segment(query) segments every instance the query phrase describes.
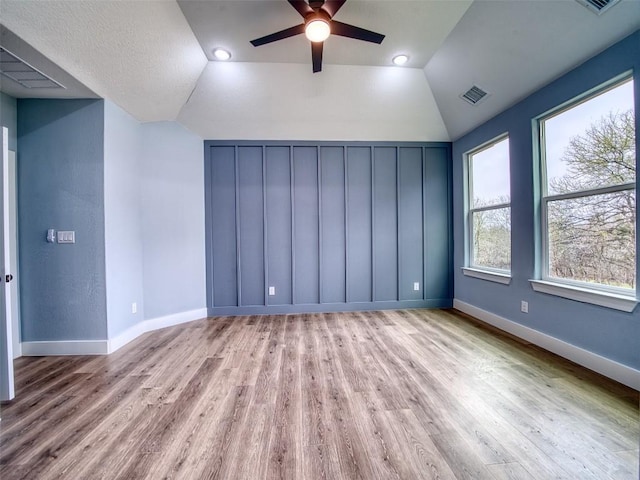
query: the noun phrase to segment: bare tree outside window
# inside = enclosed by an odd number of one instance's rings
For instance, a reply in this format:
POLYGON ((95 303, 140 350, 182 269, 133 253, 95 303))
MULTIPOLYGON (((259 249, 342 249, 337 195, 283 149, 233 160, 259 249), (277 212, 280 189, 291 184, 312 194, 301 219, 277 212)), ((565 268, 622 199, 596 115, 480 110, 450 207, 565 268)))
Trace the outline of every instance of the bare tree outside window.
MULTIPOLYGON (((562 175, 552 176, 546 186, 547 194, 543 199, 543 210, 546 214, 546 229, 548 277, 634 290, 636 286, 636 199, 635 183, 636 175, 635 120, 634 109, 621 111, 606 111, 580 134, 571 136, 559 161, 563 166, 562 175)), ((616 88, 625 88, 631 93, 630 81, 616 88)), ((629 104, 633 106, 633 95, 629 94, 629 104)))
POLYGON ((468 154, 469 186, 469 249, 470 265, 476 268, 510 272, 511 264, 511 219, 510 194, 509 138, 503 137, 468 154))

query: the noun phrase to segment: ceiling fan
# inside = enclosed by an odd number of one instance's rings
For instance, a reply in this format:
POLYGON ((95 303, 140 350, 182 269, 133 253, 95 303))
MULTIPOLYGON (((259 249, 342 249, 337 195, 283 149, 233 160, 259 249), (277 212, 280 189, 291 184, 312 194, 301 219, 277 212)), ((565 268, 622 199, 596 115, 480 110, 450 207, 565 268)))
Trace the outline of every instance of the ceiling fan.
POLYGON ((256 47, 304 33, 311 42, 313 73, 320 72, 322 67, 323 42, 332 34, 378 44, 382 43, 385 36, 375 32, 334 20, 333 17, 347 0, 308 0, 288 0, 289 4, 304 18, 304 23, 251 41, 252 45, 256 47))

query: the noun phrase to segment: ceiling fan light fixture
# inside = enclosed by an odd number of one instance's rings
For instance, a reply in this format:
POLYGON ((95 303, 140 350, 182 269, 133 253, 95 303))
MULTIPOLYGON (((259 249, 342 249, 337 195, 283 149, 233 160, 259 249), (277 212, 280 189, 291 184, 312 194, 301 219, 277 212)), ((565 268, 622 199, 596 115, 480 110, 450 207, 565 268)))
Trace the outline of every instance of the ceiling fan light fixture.
POLYGON ((305 27, 305 36, 312 42, 323 42, 330 36, 331 30, 328 22, 321 18, 315 18, 308 22, 305 27))
POLYGON ((408 55, 403 54, 399 54, 401 55, 396 55, 392 60, 393 64, 397 66, 401 66, 407 63, 409 59, 408 55))
POLYGON ((214 57, 218 60, 222 61, 226 61, 230 59, 231 57, 231 53, 224 49, 220 48, 216 48, 213 52, 214 57))

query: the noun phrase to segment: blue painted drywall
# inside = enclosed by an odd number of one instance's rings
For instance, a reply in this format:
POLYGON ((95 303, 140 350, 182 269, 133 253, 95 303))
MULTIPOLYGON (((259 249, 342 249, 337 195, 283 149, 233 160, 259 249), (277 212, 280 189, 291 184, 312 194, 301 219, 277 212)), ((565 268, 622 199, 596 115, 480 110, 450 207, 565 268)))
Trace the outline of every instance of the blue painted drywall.
POLYGON ((0 92, 0 126, 7 127, 8 129, 9 137, 8 146, 9 150, 15 151, 17 147, 17 100, 10 96, 0 92))
POLYGON ((104 139, 104 200, 106 287, 107 303, 108 337, 112 338, 144 319, 143 274, 143 250, 140 218, 141 126, 135 119, 111 102, 105 100, 104 139), (132 313, 132 305, 135 301, 138 312, 132 313))
POLYGON ((23 341, 83 340, 107 339, 105 276, 103 149, 104 117, 104 102, 100 100, 60 100, 18 99, 18 121, 18 203, 22 337, 23 341), (48 227, 60 230, 75 230, 76 244, 49 244, 45 239, 48 227))
POLYGON ((533 118, 627 71, 634 70, 636 121, 636 141, 640 139, 638 116, 640 112, 640 30, 553 82, 455 142, 453 146, 453 209, 455 298, 626 365, 640 369, 640 308, 631 314, 535 292, 528 282, 535 274, 535 236, 534 171, 532 123, 533 118), (464 266, 464 153, 505 132, 509 133, 510 142, 512 209, 512 281, 508 286, 464 276, 460 268, 464 266), (529 314, 520 313, 520 300, 529 301, 529 314))
POLYGON ((141 124, 142 139, 140 171, 140 227, 142 234, 144 305, 144 319, 152 319, 205 308, 205 239, 203 140, 176 122, 160 122, 141 124))
POLYGON ((450 205, 450 150, 448 144, 414 144, 307 142, 237 142, 205 141, 205 187, 207 250, 207 304, 210 315, 355 310, 409 307, 449 307, 452 301, 450 205), (275 295, 268 296, 269 286, 275 287, 275 295), (419 290, 413 290, 414 281, 420 284, 419 290))

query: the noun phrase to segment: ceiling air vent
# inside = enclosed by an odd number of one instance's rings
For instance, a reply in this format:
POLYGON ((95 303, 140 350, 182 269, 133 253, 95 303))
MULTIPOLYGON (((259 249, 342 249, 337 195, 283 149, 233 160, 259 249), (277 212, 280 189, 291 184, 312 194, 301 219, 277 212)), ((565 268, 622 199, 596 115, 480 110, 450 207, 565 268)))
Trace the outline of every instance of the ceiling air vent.
POLYGON ((16 82, 25 88, 50 89, 65 88, 65 87, 33 67, 2 47, 0 47, 0 74, 16 82))
POLYGON ((459 96, 462 99, 473 105, 477 104, 485 98, 489 94, 478 86, 474 85, 469 90, 459 96))
POLYGON ((597 14, 601 14, 603 13, 621 0, 575 0, 587 8, 591 11, 597 14))

